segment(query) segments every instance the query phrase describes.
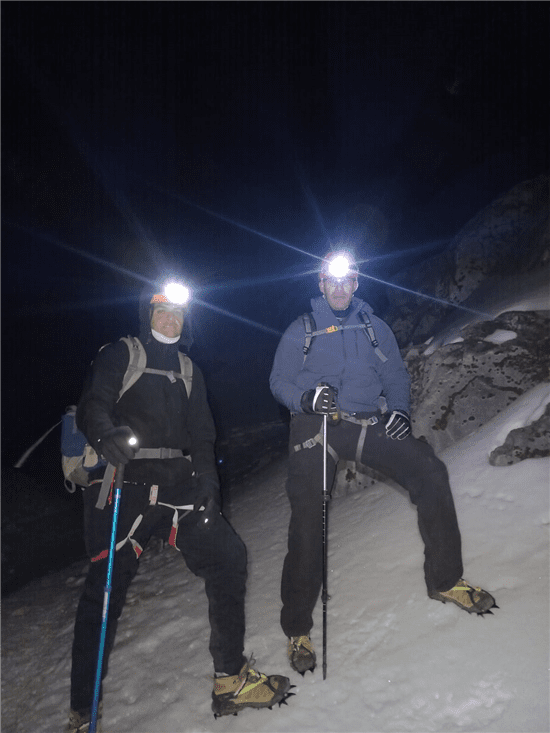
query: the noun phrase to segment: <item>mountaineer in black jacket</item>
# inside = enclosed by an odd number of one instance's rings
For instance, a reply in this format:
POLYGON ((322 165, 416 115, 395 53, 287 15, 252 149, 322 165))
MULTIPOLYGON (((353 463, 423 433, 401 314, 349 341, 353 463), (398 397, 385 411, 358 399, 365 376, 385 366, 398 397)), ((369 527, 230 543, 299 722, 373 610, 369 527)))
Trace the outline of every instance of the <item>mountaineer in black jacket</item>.
POLYGON ((192 374, 182 378, 179 345, 190 341, 184 290, 176 297, 158 283, 144 290, 140 299, 140 333, 133 345, 146 353, 146 370, 119 399, 119 395, 130 361, 129 346, 122 340, 102 348, 91 366, 77 410, 77 424, 97 453, 110 464, 90 472, 90 486, 84 490, 85 544, 91 563, 77 612, 72 653, 71 708, 67 732, 78 733, 88 730, 94 690, 113 509, 110 480, 103 478, 113 466, 126 465, 117 528, 115 557, 102 674, 105 679, 118 622, 130 582, 136 574, 140 556, 152 536, 160 537, 180 552, 191 572, 205 580, 211 629, 210 646, 215 675, 212 708, 216 716, 239 712, 244 706, 267 707, 284 700, 291 685, 286 677, 262 675, 253 669, 244 657, 246 562, 246 548, 220 511, 220 493, 214 453, 215 431, 201 371, 186 358, 192 374), (127 439, 134 434, 138 446, 130 446, 127 439))

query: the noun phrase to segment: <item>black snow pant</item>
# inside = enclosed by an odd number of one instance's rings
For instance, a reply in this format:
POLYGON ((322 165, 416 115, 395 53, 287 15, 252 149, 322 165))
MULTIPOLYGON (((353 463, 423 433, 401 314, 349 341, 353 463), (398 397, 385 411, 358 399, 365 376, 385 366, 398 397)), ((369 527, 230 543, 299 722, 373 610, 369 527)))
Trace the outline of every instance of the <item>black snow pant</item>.
MULTIPOLYGON (((282 603, 281 626, 287 637, 308 635, 313 625, 312 615, 322 586, 323 546, 323 443, 317 442, 311 447, 294 448, 322 433, 323 416, 298 414, 291 419, 287 492, 291 507, 287 554, 284 561, 281 588, 282 603)), ((412 502, 416 505, 419 530, 425 549, 424 574, 428 590, 444 591, 452 587, 463 574, 460 534, 446 467, 427 443, 410 436, 400 441, 386 437, 384 422, 380 419, 376 425, 368 425, 360 462, 393 479, 408 491, 412 502)), ((341 460, 355 461, 362 426, 343 420, 338 425, 331 425, 328 419, 327 442, 341 460)), ((328 453, 327 458, 327 490, 331 489, 338 465, 328 453)))
MULTIPOLYGON (((245 661, 244 650, 245 617, 244 609, 247 569, 246 547, 222 514, 218 515, 208 530, 197 523, 201 514, 189 513, 180 519, 175 534, 173 524, 174 510, 157 505, 146 510, 143 520, 132 537, 144 548, 151 536, 173 541, 191 571, 205 581, 211 631, 209 648, 214 664, 214 671, 232 675, 238 673, 245 661)), ((71 689, 71 708, 80 711, 89 710, 92 706, 101 629, 104 594, 108 561, 101 552, 101 558, 91 563, 77 611, 72 652, 71 689)), ((138 554, 130 542, 126 542, 115 554, 102 672, 102 680, 107 676, 110 651, 113 647, 118 621, 123 609, 128 588, 138 569, 138 554)), ((112 504, 101 510, 94 508, 97 492, 91 488, 85 490, 85 529, 87 549, 91 558, 97 557, 97 551, 108 537, 112 523, 112 504)), ((126 537, 140 512, 135 508, 138 498, 133 488, 123 488, 121 497, 119 521, 117 527, 117 543, 126 537)), ((181 642, 184 647, 189 641, 182 630, 181 642)))

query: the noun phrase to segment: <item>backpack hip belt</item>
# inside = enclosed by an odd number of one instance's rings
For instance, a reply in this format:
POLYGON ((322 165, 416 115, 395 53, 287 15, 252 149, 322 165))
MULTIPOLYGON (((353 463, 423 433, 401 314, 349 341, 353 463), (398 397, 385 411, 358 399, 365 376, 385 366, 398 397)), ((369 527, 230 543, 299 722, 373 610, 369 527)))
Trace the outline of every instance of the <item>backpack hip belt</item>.
MULTIPOLYGON (((160 447, 162 448, 151 448, 139 449, 136 453, 133 459, 163 459, 184 458, 190 461, 192 460, 190 454, 184 454, 182 450, 160 447)), ((101 485, 101 487, 95 507, 99 509, 104 509, 111 487, 115 472, 115 467, 111 464, 107 464, 101 485)))
POLYGON ((190 461, 191 459, 190 454, 184 454, 182 450, 162 447, 160 448, 142 448, 137 451, 134 456, 134 459, 158 459, 185 458, 190 461))

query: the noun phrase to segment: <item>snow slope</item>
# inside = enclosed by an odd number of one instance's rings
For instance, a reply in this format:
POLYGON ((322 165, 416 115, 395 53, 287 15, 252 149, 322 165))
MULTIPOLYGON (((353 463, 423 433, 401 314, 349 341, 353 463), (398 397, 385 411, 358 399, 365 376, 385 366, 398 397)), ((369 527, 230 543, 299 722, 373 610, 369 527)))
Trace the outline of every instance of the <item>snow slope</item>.
MULTIPOLYGON (((291 671, 286 662, 286 643, 279 626, 279 585, 289 513, 284 490, 286 462, 279 460, 239 488, 231 505, 231 521, 248 546, 250 575, 248 587, 246 652, 255 656, 260 671, 288 674, 296 687, 288 705, 215 720, 210 710, 212 666, 207 647, 209 631, 202 583, 188 571, 176 551, 148 548, 128 597, 106 681, 105 733, 149 733, 374 732, 486 731, 498 733, 547 732, 549 728, 549 458, 533 459, 507 467, 490 467, 486 457, 512 429, 535 420, 550 400, 550 387, 544 384, 519 398, 505 413, 441 455, 449 467, 462 532, 466 578, 493 592, 500 607, 493 616, 473 617, 451 605, 428 599, 422 576, 422 545, 417 531, 415 510, 404 493, 383 484, 332 501, 330 511, 328 635, 328 674, 325 682, 320 669, 303 677, 291 671)), ((65 725, 68 706, 72 624, 83 579, 84 563, 33 582, 4 600, 2 619, 2 733, 59 733, 65 725)), ((312 641, 321 653, 322 608, 318 603, 312 641)))

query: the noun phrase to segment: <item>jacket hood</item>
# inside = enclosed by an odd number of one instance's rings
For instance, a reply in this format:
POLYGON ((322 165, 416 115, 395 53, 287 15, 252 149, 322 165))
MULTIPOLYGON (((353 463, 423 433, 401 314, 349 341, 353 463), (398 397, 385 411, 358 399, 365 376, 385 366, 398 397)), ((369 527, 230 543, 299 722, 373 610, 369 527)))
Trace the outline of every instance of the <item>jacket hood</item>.
MULTIPOLYGON (((154 338, 151 331, 150 318, 151 320, 151 299, 155 293, 159 292, 159 288, 158 283, 149 283, 141 290, 139 301, 139 339, 144 345, 152 341, 154 338)), ((187 310, 185 317, 182 332, 178 341, 173 344, 174 348, 183 347, 185 351, 189 350, 193 343, 191 315, 192 305, 187 310)))
MULTIPOLYGON (((365 312, 371 315, 375 312, 374 311, 370 304, 363 300, 353 295, 351 302, 351 309, 350 316, 354 315, 361 311, 365 312)), ((313 311, 321 312, 327 309, 332 312, 328 303, 322 295, 311 299, 311 305, 313 311)))

